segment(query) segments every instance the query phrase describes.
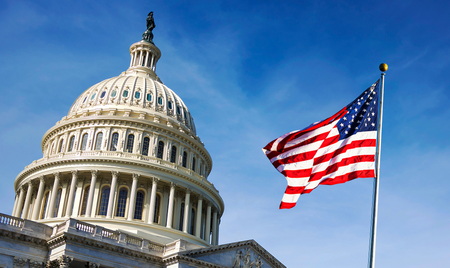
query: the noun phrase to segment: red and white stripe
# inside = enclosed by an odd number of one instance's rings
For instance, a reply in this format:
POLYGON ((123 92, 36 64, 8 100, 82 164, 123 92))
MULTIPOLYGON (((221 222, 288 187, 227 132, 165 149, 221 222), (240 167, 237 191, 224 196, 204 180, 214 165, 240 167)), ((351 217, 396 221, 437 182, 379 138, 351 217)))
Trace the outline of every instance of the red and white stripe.
POLYGON ((375 176, 375 163, 376 141, 377 131, 366 131, 358 132, 351 136, 345 139, 339 140, 339 134, 336 124, 348 111, 344 108, 333 116, 319 123, 302 130, 289 133, 273 141, 263 148, 264 152, 278 171, 286 177, 288 185, 279 208, 293 208, 301 194, 309 193, 320 184, 325 184, 330 185, 343 183, 356 178, 370 178, 375 176))

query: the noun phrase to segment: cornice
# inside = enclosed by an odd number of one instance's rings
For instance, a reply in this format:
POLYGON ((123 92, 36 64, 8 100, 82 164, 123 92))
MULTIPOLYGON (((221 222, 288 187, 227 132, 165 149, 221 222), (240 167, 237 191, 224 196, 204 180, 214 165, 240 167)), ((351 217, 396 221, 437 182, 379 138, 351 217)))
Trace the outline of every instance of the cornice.
POLYGON ((242 247, 250 247, 267 260, 275 267, 284 268, 286 267, 254 240, 247 240, 243 241, 221 245, 213 246, 207 248, 197 249, 182 252, 178 253, 186 256, 203 255, 219 251, 226 249, 230 249, 242 247))
POLYGON ((199 260, 185 256, 180 254, 177 254, 163 259, 164 264, 168 266, 174 264, 179 263, 183 263, 199 265, 197 267, 219 268, 227 268, 227 267, 200 260, 199 260))
POLYGON ((153 255, 149 253, 139 251, 142 249, 136 250, 131 245, 112 244, 83 236, 75 234, 67 233, 63 233, 59 235, 48 240, 48 245, 49 249, 53 249, 57 247, 71 242, 99 249, 117 253, 123 255, 127 255, 134 258, 138 258, 153 262, 160 263, 163 261, 161 257, 153 255))
POLYGON ((42 248, 48 249, 47 248, 47 241, 44 239, 39 238, 35 237, 22 233, 20 233, 3 229, 0 229, 0 237, 6 237, 11 239, 15 241, 19 241, 36 245, 42 248))

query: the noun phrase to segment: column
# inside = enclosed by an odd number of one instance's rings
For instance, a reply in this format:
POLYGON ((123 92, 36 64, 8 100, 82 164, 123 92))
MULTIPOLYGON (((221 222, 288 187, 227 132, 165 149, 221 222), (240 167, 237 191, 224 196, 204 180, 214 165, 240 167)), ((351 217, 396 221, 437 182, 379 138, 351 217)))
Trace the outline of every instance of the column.
POLYGON ((210 239, 211 225, 211 206, 212 205, 208 204, 207 209, 206 220, 205 237, 205 241, 209 243, 210 243, 210 239))
POLYGON ((135 204, 136 200, 136 196, 137 184, 139 175, 137 174, 132 174, 133 178, 130 196, 130 199, 129 208, 127 220, 131 221, 134 217, 135 204))
POLYGON ((155 58, 153 54, 152 53, 151 62, 151 67, 154 72, 155 70, 154 58, 155 58))
POLYGON ((61 194, 59 200, 59 204, 57 213, 57 217, 59 218, 63 217, 63 213, 64 211, 65 205, 67 205, 65 201, 65 196, 67 195, 68 187, 68 182, 64 184, 62 182, 61 184, 62 188, 61 190, 61 194))
POLYGON ((212 224, 212 239, 211 244, 213 245, 217 245, 218 243, 218 215, 217 211, 214 211, 213 215, 212 224))
POLYGON ((166 227, 171 228, 172 228, 173 212, 174 202, 175 188, 175 184, 172 182, 171 184, 169 196, 169 200, 167 214, 167 218, 166 227))
POLYGON ((152 185, 151 193, 150 197, 149 210, 148 223, 154 223, 155 209, 156 197, 156 193, 158 180, 157 178, 153 178, 152 185))
POLYGON ((150 67, 148 63, 148 59, 149 53, 147 50, 146 53, 143 66, 148 67, 150 67))
POLYGON ((35 220, 37 220, 38 219, 41 206, 45 185, 44 178, 45 177, 41 176, 37 194, 35 204, 33 209, 32 218, 30 219, 35 220))
POLYGON ((79 216, 79 212, 81 203, 81 198, 83 190, 83 181, 80 181, 77 179, 76 191, 75 192, 74 202, 73 206, 72 213, 71 217, 74 218, 79 216))
POLYGON ((183 232, 188 233, 189 224, 190 206, 190 191, 188 188, 186 191, 185 202, 183 220, 183 232))
POLYGON ((101 182, 100 181, 96 181, 95 188, 92 201, 91 217, 95 217, 97 212, 96 207, 97 209, 99 201, 100 193, 100 186, 101 182))
POLYGON ((108 205, 106 218, 111 218, 113 213, 115 196, 118 177, 119 172, 115 171, 112 171, 112 179, 110 187, 110 192, 108 201, 108 205))
POLYGON ((197 204, 197 208, 196 215, 195 236, 199 237, 200 239, 201 235, 201 230, 202 210, 202 206, 203 200, 201 196, 200 195, 197 204))
POLYGON ((75 170, 73 171, 72 172, 72 176, 69 193, 68 200, 68 202, 66 212, 66 217, 70 217, 72 215, 74 199, 75 197, 75 193, 77 181, 78 176, 77 175, 77 171, 75 170))
POLYGON ((53 217, 54 213, 56 197, 57 195, 59 184, 59 173, 54 173, 54 182, 52 190, 51 195, 49 206, 49 208, 47 211, 46 219, 47 218, 53 217))
POLYGON ((88 217, 91 215, 93 199, 97 176, 97 170, 92 170, 91 173, 92 174, 88 197, 87 203, 85 216, 89 216, 88 217))
POLYGON ((14 217, 20 217, 22 213, 22 209, 24 201, 25 195, 23 188, 21 186, 19 194, 18 201, 14 217))
POLYGON ((19 197, 18 193, 15 193, 15 197, 14 204, 11 216, 15 216, 18 204, 19 197))
POLYGON ((28 215, 32 192, 33 190, 33 186, 31 182, 29 182, 28 185, 27 193, 26 195, 24 207, 23 209, 21 218, 27 219, 29 215, 28 215))
POLYGON ((133 65, 134 54, 132 54, 130 61, 130 67, 134 66, 133 65))
POLYGON ((144 53, 141 53, 145 51, 140 50, 139 52, 139 65, 142 66, 143 65, 142 62, 144 59, 143 60, 144 56, 144 53))

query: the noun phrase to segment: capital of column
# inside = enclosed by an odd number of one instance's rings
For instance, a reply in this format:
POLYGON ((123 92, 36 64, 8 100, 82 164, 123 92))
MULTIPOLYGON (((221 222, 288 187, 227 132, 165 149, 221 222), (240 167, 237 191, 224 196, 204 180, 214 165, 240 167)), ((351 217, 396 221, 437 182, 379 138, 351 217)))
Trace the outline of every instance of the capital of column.
POLYGON ((113 177, 118 177, 119 173, 118 171, 111 171, 113 177))
POLYGON ((53 174, 56 179, 59 179, 60 175, 59 177, 59 172, 54 172, 53 174))
POLYGON ((91 170, 92 177, 97 177, 98 171, 99 170, 91 170))
POLYGON ((138 179, 140 176, 140 174, 133 173, 132 176, 133 180, 136 179, 138 179))
POLYGON ((73 177, 77 176, 78 172, 78 170, 72 170, 71 173, 72 173, 72 177, 73 177))

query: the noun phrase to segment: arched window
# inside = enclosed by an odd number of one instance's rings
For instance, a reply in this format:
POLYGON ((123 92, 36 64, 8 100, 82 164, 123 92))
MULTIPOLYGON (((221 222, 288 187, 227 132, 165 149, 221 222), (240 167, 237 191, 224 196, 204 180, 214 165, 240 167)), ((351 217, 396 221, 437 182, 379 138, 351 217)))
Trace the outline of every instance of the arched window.
POLYGON ((101 150, 101 146, 103 137, 103 133, 101 132, 97 133, 97 135, 95 145, 95 150, 101 150))
POLYGON ((186 168, 187 166, 187 152, 184 151, 183 153, 182 162, 182 166, 186 168))
POLYGON ((57 192, 57 194, 55 200, 55 204, 53 213, 53 217, 57 217, 58 216, 58 212, 60 205, 62 190, 60 187, 57 192))
POLYGON ((81 145, 81 150, 86 150, 87 147, 88 135, 86 132, 84 135, 83 133, 81 145))
POLYGON ((170 161, 171 163, 175 163, 176 161, 177 148, 176 146, 172 146, 171 151, 170 161))
POLYGON ((142 218, 143 207, 145 195, 144 191, 140 190, 139 190, 136 195, 135 210, 134 215, 134 219, 138 219, 141 220, 142 218))
POLYGON ((104 186, 101 191, 100 204, 99 208, 98 215, 104 215, 104 217, 107 213, 108 204, 109 200, 110 190, 110 186, 104 186))
POLYGON ((117 147, 119 134, 116 132, 112 134, 111 138, 110 151, 117 151, 117 147))
POLYGON ((143 140, 142 156, 143 155, 148 155, 149 148, 149 144, 150 140, 149 137, 145 137, 143 140))
POLYGON ((193 156, 191 169, 194 171, 196 170, 196 158, 194 157, 193 156))
POLYGON ((156 157, 161 159, 163 158, 164 150, 164 143, 163 141, 159 141, 158 144, 157 150, 157 154, 156 157))
POLYGON ((80 215, 84 216, 86 214, 86 210, 88 198, 90 186, 86 186, 88 187, 85 187, 83 194, 82 202, 81 207, 81 213, 80 215))
POLYGON ((58 153, 61 153, 63 151, 63 147, 64 139, 61 139, 59 145, 58 149, 58 153))
POLYGON ((118 199, 117 204, 116 216, 120 217, 124 217, 125 216, 126 202, 127 202, 128 190, 127 188, 121 188, 119 191, 118 199))
POLYGON ((127 139, 126 152, 132 153, 133 152, 134 138, 134 134, 129 134, 127 139))
POLYGON ((73 149, 75 138, 75 136, 71 136, 69 140, 69 143, 68 152, 71 152, 73 149))
POLYGON ((158 194, 157 193, 155 200, 155 212, 153 222, 155 223, 160 224, 160 212, 161 196, 158 194))
POLYGON ((47 191, 44 196, 43 203, 42 202, 43 206, 41 209, 40 219, 44 219, 46 215, 48 203, 49 195, 49 191, 47 191))

